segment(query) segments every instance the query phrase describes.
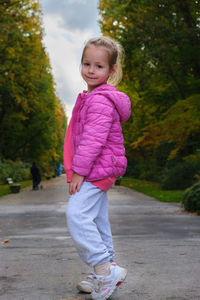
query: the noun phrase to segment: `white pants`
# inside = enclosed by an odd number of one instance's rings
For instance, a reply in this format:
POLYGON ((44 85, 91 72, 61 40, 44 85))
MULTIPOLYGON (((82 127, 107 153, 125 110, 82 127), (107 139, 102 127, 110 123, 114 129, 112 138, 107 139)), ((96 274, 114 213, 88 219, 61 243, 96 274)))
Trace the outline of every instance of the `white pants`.
POLYGON ((98 188, 89 182, 83 182, 80 191, 70 196, 66 212, 67 223, 69 231, 75 244, 77 250, 82 260, 92 267, 98 265, 100 265, 113 260, 114 253, 113 246, 111 230, 108 215, 108 202, 107 193, 98 188))

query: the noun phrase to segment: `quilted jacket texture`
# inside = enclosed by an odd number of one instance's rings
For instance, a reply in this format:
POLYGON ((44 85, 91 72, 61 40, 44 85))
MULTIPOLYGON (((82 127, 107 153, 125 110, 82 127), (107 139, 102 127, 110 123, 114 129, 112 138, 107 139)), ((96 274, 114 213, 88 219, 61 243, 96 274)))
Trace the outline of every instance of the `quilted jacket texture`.
POLYGON ((84 92, 78 95, 72 114, 72 142, 73 160, 71 169, 76 173, 85 176, 85 180, 90 181, 99 180, 108 177, 115 177, 122 176, 125 172, 127 164, 127 160, 125 156, 125 150, 123 144, 123 139, 121 123, 127 121, 130 116, 130 110, 131 106, 129 97, 124 93, 117 91, 117 88, 109 84, 105 84, 94 89, 91 93, 87 94, 84 92))

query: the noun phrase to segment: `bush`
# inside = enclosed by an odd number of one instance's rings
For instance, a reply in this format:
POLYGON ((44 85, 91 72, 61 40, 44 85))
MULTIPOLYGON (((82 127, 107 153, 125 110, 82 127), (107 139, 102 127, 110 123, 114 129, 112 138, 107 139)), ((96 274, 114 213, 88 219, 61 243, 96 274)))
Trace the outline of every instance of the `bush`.
POLYGON ((166 168, 163 173, 161 184, 162 189, 169 190, 182 190, 187 188, 193 184, 194 183, 194 179, 195 171, 193 167, 194 166, 192 166, 186 162, 180 162, 173 168, 166 168))
POLYGON ((139 164, 134 161, 128 161, 126 172, 126 176, 135 177, 133 178, 138 178, 140 173, 140 168, 139 164))
POLYGON ((182 204, 183 202, 184 207, 187 211, 194 212, 198 212, 196 213, 200 214, 200 181, 199 181, 191 187, 186 190, 184 194, 182 204))
POLYGON ((130 163, 128 160, 128 164, 126 172, 126 176, 132 177, 143 180, 156 181, 158 180, 158 172, 156 168, 155 160, 153 159, 148 159, 150 160, 140 161, 133 161, 133 159, 130 163))
POLYGON ((30 179, 31 178, 30 169, 30 165, 22 162, 20 161, 16 161, 6 160, 4 161, 0 161, 0 182, 3 183, 7 183, 7 178, 11 177, 12 178, 14 182, 18 182, 24 180, 30 179))

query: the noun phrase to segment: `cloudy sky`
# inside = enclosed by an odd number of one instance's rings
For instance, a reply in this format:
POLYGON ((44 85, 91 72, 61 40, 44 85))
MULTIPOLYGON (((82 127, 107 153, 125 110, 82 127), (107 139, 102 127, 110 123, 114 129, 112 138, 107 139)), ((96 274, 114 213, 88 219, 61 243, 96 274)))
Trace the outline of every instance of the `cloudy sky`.
POLYGON ((56 85, 57 94, 61 100, 65 105, 66 113, 70 118, 72 109, 78 93, 86 88, 86 87, 80 75, 80 63, 81 55, 84 44, 89 38, 100 35, 100 30, 98 24, 98 0, 40 0, 40 2, 43 14, 43 22, 45 34, 44 39, 45 46, 50 58, 51 65, 53 70, 53 74, 56 85))

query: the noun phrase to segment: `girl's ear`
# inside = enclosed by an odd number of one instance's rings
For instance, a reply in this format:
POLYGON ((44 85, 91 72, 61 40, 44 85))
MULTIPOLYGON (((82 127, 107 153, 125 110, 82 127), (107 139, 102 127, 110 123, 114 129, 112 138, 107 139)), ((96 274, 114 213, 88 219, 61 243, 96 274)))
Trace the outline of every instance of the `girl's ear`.
POLYGON ((117 68, 117 64, 114 64, 112 67, 111 71, 110 69, 109 77, 110 77, 116 72, 117 68))

